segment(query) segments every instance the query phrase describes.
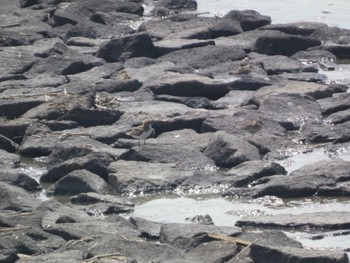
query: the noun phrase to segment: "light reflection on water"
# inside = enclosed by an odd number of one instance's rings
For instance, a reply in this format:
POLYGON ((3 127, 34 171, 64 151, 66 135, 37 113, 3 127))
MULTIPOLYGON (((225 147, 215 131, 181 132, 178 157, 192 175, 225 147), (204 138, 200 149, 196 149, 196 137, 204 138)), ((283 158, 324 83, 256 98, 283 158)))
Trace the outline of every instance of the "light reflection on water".
POLYGON ((326 0, 286 0, 282 1, 278 0, 269 0, 265 1, 253 0, 236 1, 230 0, 197 0, 198 6, 198 12, 209 12, 210 15, 222 16, 231 10, 241 10, 250 9, 255 10, 264 15, 270 16, 273 24, 282 23, 287 23, 304 21, 319 22, 325 23, 331 26, 336 26, 344 28, 350 28, 350 20, 348 15, 350 8, 350 1, 334 0, 330 1, 326 0))
MULTIPOLYGON (((131 216, 144 218, 152 221, 164 223, 189 223, 185 218, 192 218, 198 215, 210 215, 215 225, 220 226, 234 226, 235 222, 245 216, 257 216, 285 214, 296 214, 318 212, 349 211, 350 207, 350 200, 345 198, 334 199, 326 198, 306 198, 295 200, 285 200, 275 197, 265 197, 252 200, 229 200, 221 198, 217 196, 205 197, 191 197, 167 196, 149 200, 140 200, 131 216)), ((284 232, 292 238, 300 242, 306 247, 339 250, 347 249, 350 242, 350 233, 345 233, 340 236, 341 231, 321 232, 301 232, 290 230, 284 232)))

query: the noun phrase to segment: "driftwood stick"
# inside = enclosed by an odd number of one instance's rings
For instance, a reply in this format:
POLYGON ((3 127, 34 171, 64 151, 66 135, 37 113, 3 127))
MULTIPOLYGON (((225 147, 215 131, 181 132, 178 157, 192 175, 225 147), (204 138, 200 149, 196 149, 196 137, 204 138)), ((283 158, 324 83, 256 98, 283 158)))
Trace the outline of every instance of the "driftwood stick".
POLYGON ((113 258, 111 259, 115 258, 118 259, 125 258, 127 257, 119 253, 113 253, 115 254, 110 254, 98 255, 93 257, 89 259, 86 259, 85 262, 94 262, 92 261, 100 259, 105 258, 113 258))
POLYGON ((0 97, 0 99, 4 99, 17 98, 23 98, 32 97, 36 97, 51 95, 55 95, 61 93, 67 94, 65 92, 65 90, 60 90, 58 91, 53 91, 44 93, 30 94, 23 94, 15 95, 11 95, 4 97, 5 96, 0 97))
POLYGON ((251 243, 251 244, 247 246, 243 249, 236 255, 235 256, 235 257, 231 259, 228 263, 231 263, 236 262, 237 258, 238 260, 240 256, 257 241, 257 239, 252 242, 251 243))
POLYGON ((6 28, 18 26, 22 25, 18 22, 13 23, 8 24, 0 25, 1 28, 6 28))
POLYGON ((23 227, 16 227, 4 228, 0 228, 0 233, 9 232, 21 230, 28 229, 31 227, 25 227, 21 226, 23 227))
POLYGON ((228 242, 237 244, 246 246, 250 246, 252 243, 238 238, 225 235, 212 233, 210 234, 208 234, 208 236, 214 239, 220 240, 228 242))

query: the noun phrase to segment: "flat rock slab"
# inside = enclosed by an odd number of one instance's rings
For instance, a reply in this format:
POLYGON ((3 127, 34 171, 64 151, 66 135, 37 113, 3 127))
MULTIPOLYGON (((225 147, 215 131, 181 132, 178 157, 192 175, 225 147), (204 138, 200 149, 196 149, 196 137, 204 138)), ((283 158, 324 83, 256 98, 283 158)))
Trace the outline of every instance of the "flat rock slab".
POLYGON ((253 245, 250 253, 250 257, 256 262, 267 263, 293 262, 313 262, 336 263, 348 263, 349 261, 347 254, 341 252, 329 250, 317 250, 300 248, 288 247, 283 247, 273 248, 265 247, 258 245, 253 245), (267 260, 259 260, 264 257, 267 260))
POLYGON ((176 50, 192 48, 196 47, 200 47, 209 45, 213 45, 216 43, 212 40, 208 40, 188 39, 165 39, 154 43, 155 49, 156 47, 156 52, 158 56, 161 56, 176 50))
POLYGON ((204 97, 211 99, 217 99, 224 96, 228 92, 230 87, 233 84, 229 82, 224 82, 216 80, 211 79, 207 77, 194 74, 166 74, 165 76, 161 76, 158 80, 151 83, 148 87, 157 95, 164 94, 178 96, 189 97, 193 96, 204 97))
POLYGON ((139 161, 157 163, 166 163, 183 169, 196 170, 201 170, 207 167, 211 167, 215 166, 214 161, 212 160, 197 149, 194 149, 185 145, 171 145, 167 144, 159 145, 149 145, 145 145, 137 146, 132 148, 126 153, 121 155, 119 159, 130 161, 139 161))
POLYGON ((171 164, 159 163, 152 163, 136 161, 128 161, 120 160, 116 162, 112 162, 108 168, 109 172, 109 182, 118 193, 127 194, 139 194, 152 193, 171 191, 186 178, 195 175, 195 170, 186 170, 176 167, 176 163, 171 164))
POLYGON ((303 213, 301 214, 286 214, 263 216, 258 217, 254 216, 244 217, 236 222, 236 225, 242 227, 254 227, 278 229, 282 228, 285 229, 294 229, 306 230, 308 229, 321 230, 330 229, 328 230, 349 229, 350 227, 350 212, 341 212, 333 211, 331 212, 303 213))

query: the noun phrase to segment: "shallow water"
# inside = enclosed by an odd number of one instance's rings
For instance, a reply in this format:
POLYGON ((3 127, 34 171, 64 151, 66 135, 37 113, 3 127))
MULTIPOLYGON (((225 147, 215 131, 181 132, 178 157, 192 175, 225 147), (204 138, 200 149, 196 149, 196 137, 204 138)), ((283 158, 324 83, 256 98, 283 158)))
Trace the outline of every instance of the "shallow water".
POLYGON ((349 17, 350 5, 350 1, 336 0, 282 0, 284 1, 276 0, 267 0, 263 1, 257 0, 243 0, 239 1, 227 0, 197 0, 198 6, 198 12, 207 12, 212 15, 222 16, 231 10, 238 10, 253 9, 264 15, 270 16, 273 24, 281 23, 285 23, 305 21, 318 22, 326 23, 330 26, 336 26, 344 28, 350 28, 350 21, 349 17))
MULTIPOLYGON (((234 226, 235 222, 245 216, 255 216, 285 214, 296 214, 316 212, 349 211, 350 207, 350 199, 330 199, 308 198, 296 200, 284 200, 274 197, 266 197, 253 200, 243 200, 239 199, 229 200, 218 197, 202 197, 166 196, 144 202, 141 198, 136 206, 134 212, 131 216, 144 218, 152 221, 164 223, 190 223, 190 219, 198 215, 210 215, 215 225, 220 226, 234 226)), ((323 232, 318 233, 310 230, 309 232, 288 231, 284 231, 288 236, 302 243, 304 247, 312 248, 329 249, 343 251, 349 248, 350 236, 349 232, 339 231, 323 232)))

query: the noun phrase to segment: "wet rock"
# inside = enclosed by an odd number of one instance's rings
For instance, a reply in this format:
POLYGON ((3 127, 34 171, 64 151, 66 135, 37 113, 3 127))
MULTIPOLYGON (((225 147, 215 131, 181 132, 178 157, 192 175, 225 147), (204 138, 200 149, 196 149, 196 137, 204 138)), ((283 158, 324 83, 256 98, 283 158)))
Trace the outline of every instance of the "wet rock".
POLYGON ((0 166, 3 167, 15 168, 19 166, 20 161, 20 157, 18 155, 11 153, 8 152, 1 149, 0 150, 1 159, 0 162, 0 166))
POLYGON ((123 198, 113 195, 100 194, 92 192, 87 192, 89 193, 81 193, 75 196, 71 197, 71 203, 76 204, 85 205, 99 203, 109 203, 126 206, 133 207, 134 203, 133 202, 123 198))
POLYGON ((350 30, 337 27, 321 27, 314 31, 310 36, 314 38, 320 39, 321 41, 326 42, 337 43, 340 37, 349 36, 350 36, 350 30))
POLYGON ((331 114, 327 117, 326 121, 330 121, 333 124, 338 124, 343 123, 349 121, 350 121, 350 109, 346 109, 348 110, 339 111, 335 112, 336 113, 331 114))
POLYGON ((322 125, 316 123, 310 122, 312 123, 306 123, 302 130, 302 135, 301 140, 303 141, 315 143, 323 143, 327 142, 340 143, 348 142, 350 138, 348 131, 350 123, 346 122, 334 125, 330 123, 322 125))
POLYGON ((332 97, 322 99, 318 100, 319 105, 320 104, 322 111, 322 113, 327 115, 335 113, 339 111, 343 111, 349 109, 350 107, 350 102, 349 97, 350 99, 350 94, 348 93, 342 93, 336 95, 332 97))
POLYGON ((311 229, 328 229, 332 230, 339 229, 344 229, 348 228, 349 220, 348 221, 349 212, 339 212, 333 211, 331 212, 325 212, 303 213, 295 215, 291 214, 286 214, 272 215, 257 217, 244 217, 235 223, 236 225, 242 227, 247 227, 258 226, 262 228, 273 228, 277 229, 284 228, 304 230, 311 229))
POLYGON ((108 187, 105 181, 101 177, 86 170, 76 170, 69 173, 57 181, 54 185, 50 187, 49 191, 56 195, 74 195, 82 193, 91 192, 95 192, 101 194, 106 194, 108 191, 108 187))
POLYGON ((228 18, 234 20, 238 20, 240 23, 243 30, 246 31, 253 30, 271 23, 271 18, 267 16, 262 15, 259 13, 253 10, 245 10, 241 11, 237 10, 232 10, 225 15, 224 18, 228 18))
MULTIPOLYGON (((119 161, 111 163, 108 169, 109 171, 109 182, 115 191, 121 194, 136 195, 169 192, 173 191, 185 178, 195 175, 195 170, 185 170, 177 167, 174 159, 172 163, 152 163, 136 161, 131 160, 127 161, 119 160, 119 161)), ((181 167, 181 163, 177 165, 181 167)))
POLYGON ((349 181, 349 174, 346 172, 350 163, 342 160, 326 160, 304 166, 292 172, 287 176, 277 175, 262 179, 254 183, 256 192, 254 196, 258 197, 266 195, 273 195, 284 198, 295 197, 302 197, 311 196, 318 193, 317 192, 320 187, 329 186, 336 187, 339 182, 349 181))
POLYGON ((328 51, 334 54, 337 58, 342 59, 348 59, 350 58, 349 54, 350 48, 348 44, 340 44, 326 43, 328 44, 324 44, 322 48, 323 48, 328 51))
POLYGON ((0 134, 0 149, 4 150, 8 152, 15 152, 17 150, 18 146, 19 145, 8 138, 0 134))
POLYGON ((179 0, 181 1, 175 0, 161 0, 157 2, 158 7, 159 6, 162 6, 167 8, 171 10, 196 10, 197 8, 197 2, 194 0, 179 0))
POLYGON ((314 38, 291 35, 283 33, 278 33, 276 30, 273 34, 271 31, 267 31, 266 35, 263 35, 257 38, 252 50, 258 53, 270 55, 279 55, 290 56, 294 54, 299 51, 308 49, 308 48, 321 45, 321 41, 314 38))
POLYGON ((32 120, 24 119, 20 119, 8 120, 4 118, 0 118, 0 134, 8 138, 16 143, 20 144, 27 128, 33 121, 32 120))
POLYGON ((29 212, 33 211, 34 208, 38 206, 40 202, 38 199, 31 195, 26 191, 24 189, 1 182, 0 183, 0 206, 2 210, 10 210, 24 212, 29 212))
POLYGON ((6 170, 3 168, 0 172, 0 181, 3 182, 22 188, 28 191, 37 191, 42 189, 39 183, 34 179, 23 173, 19 172, 15 170, 6 170))
POLYGON ((257 149, 252 145, 236 136, 228 134, 229 133, 219 131, 214 134, 207 147, 203 153, 214 161, 215 161, 216 165, 223 167, 233 167, 243 162, 247 161, 256 160, 260 160, 260 156, 257 149))
POLYGON ((332 53, 328 51, 321 49, 315 49, 313 50, 300 51, 291 56, 291 57, 295 59, 297 59, 301 61, 311 62, 315 63, 319 63, 325 60, 328 61, 336 61, 336 56, 332 53))
POLYGON ((198 215, 191 218, 187 218, 185 219, 191 222, 205 225, 214 225, 214 223, 211 217, 209 217, 211 216, 207 214, 205 215, 198 215))
POLYGON ((241 187, 243 186, 247 187, 249 183, 261 178, 279 174, 287 174, 287 173, 283 166, 276 163, 272 163, 264 161, 246 161, 232 168, 225 173, 225 175, 232 177, 233 185, 237 187, 241 187))
POLYGON ((112 160, 111 156, 107 154, 99 153, 92 153, 82 157, 76 157, 53 166, 48 169, 47 173, 43 175, 40 179, 43 182, 56 182, 72 171, 84 169, 90 172, 98 175, 102 178, 107 179, 107 167, 112 160))
POLYGON ((130 217, 130 219, 129 219, 137 228, 137 229, 141 231, 142 235, 146 238, 159 238, 160 233, 162 224, 137 217, 130 217))
POLYGON ((130 35, 113 39, 105 42, 102 44, 96 54, 97 57, 102 58, 107 61, 110 62, 124 61, 129 58, 138 57, 148 57, 152 58, 155 57, 155 49, 152 41, 148 34, 144 33, 137 33, 139 34, 130 35))
POLYGON ((86 211, 88 215, 95 216, 104 216, 114 214, 129 213, 133 211, 133 207, 114 203, 97 203, 95 204, 89 205, 83 210, 86 211))

